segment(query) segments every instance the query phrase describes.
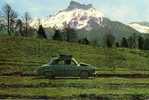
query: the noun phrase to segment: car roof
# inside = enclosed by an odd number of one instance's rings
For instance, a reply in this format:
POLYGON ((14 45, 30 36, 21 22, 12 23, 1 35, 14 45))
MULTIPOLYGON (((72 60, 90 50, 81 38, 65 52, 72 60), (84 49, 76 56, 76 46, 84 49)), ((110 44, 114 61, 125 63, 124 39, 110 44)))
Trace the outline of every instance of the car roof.
POLYGON ((67 60, 71 60, 72 59, 72 55, 59 55, 58 59, 67 60))

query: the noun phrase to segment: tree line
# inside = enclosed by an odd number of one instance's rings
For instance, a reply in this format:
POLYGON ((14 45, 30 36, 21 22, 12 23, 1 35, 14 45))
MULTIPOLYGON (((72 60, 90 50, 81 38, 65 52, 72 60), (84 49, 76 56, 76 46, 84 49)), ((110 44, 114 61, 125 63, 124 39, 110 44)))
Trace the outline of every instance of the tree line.
POLYGON ((123 37, 120 41, 121 42, 116 42, 114 35, 110 34, 108 34, 104 37, 106 37, 105 41, 105 45, 109 48, 115 47, 113 46, 120 48, 118 47, 125 48, 137 48, 143 50, 149 50, 149 38, 144 38, 144 37, 140 35, 136 35, 135 33, 131 36, 127 37, 123 37))

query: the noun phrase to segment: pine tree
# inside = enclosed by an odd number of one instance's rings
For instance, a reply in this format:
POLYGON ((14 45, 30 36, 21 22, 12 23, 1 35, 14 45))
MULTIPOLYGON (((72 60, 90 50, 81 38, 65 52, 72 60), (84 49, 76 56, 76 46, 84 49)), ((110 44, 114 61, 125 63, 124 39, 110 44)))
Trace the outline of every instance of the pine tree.
POLYGON ((47 37, 43 28, 42 25, 40 25, 37 33, 38 33, 38 37, 41 38, 45 38, 46 40, 47 37))
POLYGON ((116 47, 120 47, 119 42, 116 42, 116 47))
POLYGON ((147 39, 149 38, 145 39, 144 45, 144 49, 147 50, 149 50, 149 39, 147 39))
POLYGON ((129 49, 130 48, 137 48, 138 45, 137 44, 138 40, 137 42, 137 39, 138 38, 135 32, 133 35, 128 38, 129 49))
POLYGON ((108 48, 112 48, 114 44, 115 40, 115 37, 111 34, 110 33, 106 35, 105 40, 106 45, 108 48))
POLYGON ((89 44, 89 40, 86 38, 79 40, 79 43, 88 45, 89 44))
POLYGON ((66 41, 71 42, 76 42, 77 40, 77 34, 75 30, 76 29, 71 28, 68 24, 66 27, 65 25, 64 31, 66 35, 66 41))
POLYGON ((138 48, 140 49, 144 49, 144 38, 140 36, 139 35, 138 42, 138 48))
POLYGON ((133 37, 131 35, 128 39, 128 46, 129 48, 133 48, 133 44, 134 42, 133 41, 133 37))
POLYGON ((128 42, 126 38, 124 37, 123 36, 121 43, 121 47, 128 48, 128 42))
POLYGON ((53 40, 63 40, 61 34, 60 30, 56 29, 55 28, 55 33, 53 37, 53 40))

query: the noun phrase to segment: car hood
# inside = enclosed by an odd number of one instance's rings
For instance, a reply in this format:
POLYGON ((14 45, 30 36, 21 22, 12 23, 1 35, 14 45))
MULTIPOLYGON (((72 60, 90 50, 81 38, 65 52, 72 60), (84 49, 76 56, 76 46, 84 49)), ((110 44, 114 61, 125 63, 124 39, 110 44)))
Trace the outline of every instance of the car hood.
POLYGON ((82 66, 87 67, 90 69, 91 68, 92 69, 96 69, 96 67, 90 64, 82 63, 81 63, 78 65, 84 67, 82 66))
POLYGON ((50 66, 47 64, 45 64, 40 67, 43 67, 50 66))
POLYGON ((81 66, 91 66, 89 64, 83 63, 78 64, 81 66))

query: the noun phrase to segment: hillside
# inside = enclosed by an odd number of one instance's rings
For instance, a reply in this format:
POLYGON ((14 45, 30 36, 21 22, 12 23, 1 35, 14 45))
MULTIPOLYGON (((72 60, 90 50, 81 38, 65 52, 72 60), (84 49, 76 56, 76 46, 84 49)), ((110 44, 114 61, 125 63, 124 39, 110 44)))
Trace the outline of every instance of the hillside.
POLYGON ((86 38, 86 36, 88 40, 92 42, 96 41, 99 46, 103 47, 105 46, 105 42, 104 44, 105 41, 104 39, 106 35, 106 34, 111 33, 109 34, 113 34, 113 36, 114 36, 116 40, 114 41, 119 42, 120 42, 123 37, 128 38, 131 36, 133 36, 134 33, 138 35, 140 35, 140 33, 134 29, 130 27, 129 26, 117 21, 113 21, 105 17, 103 19, 103 23, 102 23, 104 27, 97 27, 99 26, 94 27, 94 29, 90 31, 85 31, 82 29, 83 30, 78 30, 79 36, 81 38, 86 38))
POLYGON ((5 72, 21 70, 23 71, 26 70, 32 70, 39 67, 41 65, 48 62, 49 59, 53 56, 55 56, 61 53, 68 53, 74 55, 75 58, 79 61, 91 64, 95 66, 100 70, 105 71, 109 70, 116 71, 114 70, 126 71, 130 70, 131 71, 140 71, 149 70, 149 66, 148 68, 149 62, 149 53, 148 51, 144 51, 127 49, 118 48, 117 50, 116 48, 110 49, 105 49, 91 46, 76 44, 78 43, 71 43, 63 42, 48 40, 44 40, 29 38, 11 37, 1 37, 0 40, 0 66, 2 73, 5 72))
POLYGON ((148 74, 149 66, 148 68, 149 60, 149 52, 145 51, 126 49, 119 48, 119 49, 114 48, 112 49, 105 49, 92 46, 82 45, 75 43, 70 43, 58 41, 46 40, 35 39, 31 38, 13 37, 0 37, 0 99, 40 99, 65 100, 69 100, 73 99, 80 100, 100 100, 98 99, 105 100, 144 100, 149 97, 149 87, 148 74), (92 64, 97 67, 97 72, 105 74, 105 72, 112 73, 110 77, 103 76, 94 78, 83 80, 76 78, 59 78, 52 80, 41 78, 38 76, 31 76, 27 73, 33 72, 36 69, 41 65, 48 62, 51 57, 59 54, 60 53, 66 53, 73 54, 76 59, 80 61, 92 64), (112 74, 116 74, 119 75, 128 74, 132 76, 127 78, 125 77, 113 77, 112 74), (26 72, 26 74, 20 74, 20 72, 26 72), (134 74, 138 72, 140 74, 134 74), (145 76, 147 75, 147 78, 143 77, 145 76))

